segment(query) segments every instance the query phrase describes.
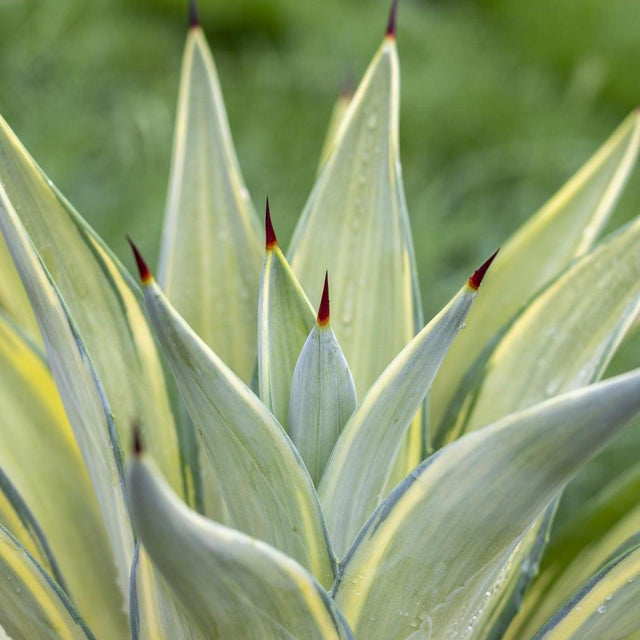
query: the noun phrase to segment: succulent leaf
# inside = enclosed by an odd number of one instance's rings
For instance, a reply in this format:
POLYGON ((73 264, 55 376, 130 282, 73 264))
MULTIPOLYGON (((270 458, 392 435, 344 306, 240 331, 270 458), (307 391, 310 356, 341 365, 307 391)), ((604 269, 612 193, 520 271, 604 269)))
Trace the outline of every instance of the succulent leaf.
POLYGON ((123 491, 124 480, 117 435, 101 383, 76 327, 58 291, 24 227, 0 185, 0 229, 4 235, 38 321, 46 348, 50 367, 99 503, 117 570, 118 581, 123 593, 127 592, 128 576, 133 554, 133 538, 123 491))
POLYGON ((640 369, 627 374, 553 399, 502 420, 492 426, 469 434, 428 458, 376 510, 342 564, 335 590, 335 598, 357 637, 392 640, 420 630, 441 638, 448 632, 482 630, 483 612, 500 580, 504 564, 527 531, 580 466, 618 432, 640 409, 640 369), (478 496, 490 496, 489 501, 478 496))
MULTIPOLYGON (((399 70, 395 39, 386 37, 372 61, 334 138, 333 150, 325 163, 298 223, 288 255, 292 267, 311 300, 320 298, 322 278, 326 269, 331 273, 335 314, 331 324, 351 368, 358 396, 362 397, 388 364, 423 325, 410 229, 399 160, 398 127, 399 97, 399 70)), ((400 454, 398 477, 404 477, 423 457, 423 417, 417 416, 400 454)))
POLYGON ((295 368, 303 346, 310 332, 315 325, 315 314, 311 305, 278 245, 271 219, 268 200, 265 217, 266 239, 266 253, 262 268, 258 309, 258 377, 260 397, 284 428, 288 430, 287 423, 292 380, 295 368))
POLYGON ((535 635, 534 640, 600 640, 604 638, 612 640, 622 640, 634 637, 640 632, 640 621, 637 614, 637 607, 640 596, 640 547, 637 534, 628 543, 628 548, 624 550, 606 566, 579 588, 565 606, 553 615, 547 624, 535 635))
POLYGON ((222 492, 233 526, 248 534, 265 541, 289 555, 313 573, 323 585, 330 584, 333 578, 333 561, 317 496, 311 480, 299 455, 275 418, 255 395, 198 337, 170 304, 153 279, 145 285, 144 292, 150 319, 166 355, 185 403, 220 482, 222 492))
POLYGON ((0 593, 0 635, 4 631, 6 638, 37 638, 41 640, 95 640, 93 635, 86 626, 68 598, 60 588, 24 548, 4 527, 0 525, 0 593))
POLYGON ((384 497, 384 489, 393 468, 395 457, 415 413, 422 403, 441 363, 451 343, 462 326, 477 292, 467 283, 441 312, 400 352, 370 389, 348 422, 337 441, 319 485, 319 493, 334 547, 339 558, 344 555, 369 516, 384 497))
POLYGON ((432 403, 434 425, 439 424, 468 367, 497 332, 540 290, 557 276, 576 258, 588 252, 605 225, 618 199, 635 164, 640 146, 640 110, 634 110, 584 166, 533 216, 506 242, 484 286, 483 295, 468 318, 466 330, 453 347, 434 383, 432 403))
POLYGON ((151 469, 143 457, 131 461, 129 471, 129 489, 132 514, 136 529, 152 561, 164 577, 183 608, 207 638, 273 638, 277 637, 346 640, 353 637, 336 606, 322 587, 304 568, 287 556, 261 541, 206 519, 190 510, 151 469))
POLYGON ((353 90, 346 82, 341 89, 339 95, 334 104, 330 118, 318 166, 318 172, 322 169, 332 152, 336 141, 336 135, 339 130, 343 120, 353 99, 353 90))
POLYGON ((158 273, 158 280, 169 299, 203 340, 246 382, 250 379, 255 361, 258 283, 262 252, 260 227, 237 161, 214 61, 202 30, 192 22, 184 52, 170 182, 158 273))
POLYGON ((325 276, 325 285, 316 323, 305 342, 297 362, 292 379, 288 423, 291 439, 302 457, 315 484, 319 481, 333 447, 342 429, 352 414, 356 406, 355 386, 348 365, 336 337, 329 324, 329 297, 328 280, 325 276))
MULTIPOLYGON (((0 172, 2 179, 0 194, 0 215, 5 218, 9 209, 19 218, 58 291, 79 334, 107 395, 121 442, 130 441, 130 424, 138 419, 145 430, 153 427, 153 438, 149 437, 150 447, 165 475, 177 490, 182 491, 182 483, 177 436, 160 361, 133 282, 122 266, 79 215, 55 188, 21 144, 5 122, 0 117, 0 172)), ((9 246, 13 259, 17 260, 14 247, 9 246)))

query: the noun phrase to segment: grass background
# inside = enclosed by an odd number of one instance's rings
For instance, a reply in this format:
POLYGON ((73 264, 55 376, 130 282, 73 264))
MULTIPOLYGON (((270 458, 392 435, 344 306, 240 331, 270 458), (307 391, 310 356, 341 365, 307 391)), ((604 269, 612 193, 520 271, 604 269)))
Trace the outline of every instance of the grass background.
MULTIPOLYGON (((402 69, 401 151, 426 315, 428 319, 446 302, 473 269, 498 246, 576 170, 639 102, 638 78, 640 3, 635 0, 526 1, 488 0, 400 0, 398 40, 402 69)), ((166 188, 180 63, 187 22, 185 0, 0 0, 0 111, 52 179, 130 268, 132 264, 124 236, 130 233, 152 261, 157 254, 166 188)), ((217 62, 235 142, 248 187, 259 210, 268 193, 279 237, 285 246, 311 187, 330 112, 345 76, 359 78, 382 38, 388 11, 388 0, 200 0, 201 18, 217 62)), ((566 511, 589 495, 605 480, 610 469, 636 462, 640 424, 593 463, 564 503, 566 511)), ((636 170, 610 224, 612 229, 640 212, 640 172, 636 170)), ((640 339, 625 346, 614 367, 623 370, 640 364, 640 339)))

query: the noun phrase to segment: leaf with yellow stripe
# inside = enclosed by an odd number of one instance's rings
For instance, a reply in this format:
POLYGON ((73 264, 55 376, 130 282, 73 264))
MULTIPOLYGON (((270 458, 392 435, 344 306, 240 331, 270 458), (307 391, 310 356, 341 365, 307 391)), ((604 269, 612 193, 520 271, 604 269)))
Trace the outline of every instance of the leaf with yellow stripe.
POLYGON ((627 544, 624 550, 578 589, 562 609, 555 613, 548 622, 534 635, 534 640, 627 640, 640 634, 640 620, 637 613, 640 596, 640 541, 637 534, 627 544))
POLYGON ((319 485, 319 493, 334 547, 339 557, 343 556, 370 515, 385 496, 384 490, 392 470, 398 449, 415 413, 422 403, 449 347, 463 325, 483 277, 495 256, 495 253, 475 273, 444 309, 396 356, 370 390, 346 424, 335 446, 319 485))
POLYGON ((550 282, 576 258, 588 252, 605 225, 618 199, 635 164, 640 146, 640 110, 634 110, 597 152, 564 186, 506 242, 485 284, 483 295, 469 316, 466 329, 452 349, 435 380, 432 397, 433 423, 441 430, 440 422, 467 369, 497 332, 527 303, 532 296, 550 282))
POLYGON ((310 640, 346 640, 352 637, 339 611, 325 590, 304 568, 287 556, 261 541, 206 519, 187 508, 151 469, 142 456, 130 462, 128 481, 130 501, 135 527, 154 565, 161 573, 180 604, 194 622, 203 638, 302 638, 310 640))
POLYGON ((269 204, 267 199, 265 217, 266 239, 266 251, 261 274, 258 314, 258 377, 260 398, 271 411, 283 427, 288 430, 287 424, 291 387, 294 370, 301 351, 309 333, 315 325, 315 314, 311 305, 279 247, 272 223, 269 204))
POLYGON ((139 254, 134 247, 151 322, 167 357, 182 396, 220 483, 220 490, 229 513, 231 526, 267 542, 293 558, 312 572, 324 586, 331 585, 334 575, 334 561, 315 489, 302 460, 276 419, 260 400, 190 328, 161 292, 139 254))
MULTIPOLYGON (((320 300, 323 274, 328 269, 332 279, 334 317, 332 326, 351 368, 358 397, 363 397, 388 364, 423 326, 413 247, 400 167, 398 133, 399 101, 399 67, 394 28, 394 11, 382 44, 372 60, 334 137, 333 149, 325 163, 298 222, 288 255, 292 268, 310 299, 320 300)), ((411 427, 406 444, 400 452, 396 476, 402 479, 423 457, 423 422, 421 413, 411 427)))
POLYGON ((465 633, 468 638, 482 628, 492 600, 499 591, 505 563, 538 517, 586 460, 599 451, 640 409, 640 369, 607 381, 557 397, 506 418, 489 427, 469 434, 429 457, 377 508, 342 564, 333 595, 357 637, 379 640, 403 639, 415 632, 436 638, 465 633))
POLYGON ((27 639, 50 640, 96 640, 62 590, 13 536, 4 527, 0 525, 0 593, 0 628, 13 640, 27 639))
MULTIPOLYGON (((0 117, 0 215, 10 210, 19 218, 58 291, 83 341, 85 348, 102 383, 111 408, 116 429, 122 442, 129 442, 131 424, 138 419, 148 432, 150 447, 169 481, 179 491, 183 490, 177 437, 163 373, 151 332, 143 313, 137 288, 129 275, 94 232, 57 190, 19 141, 4 120, 0 117)), ((9 247, 15 261, 13 248, 9 247)))
POLYGON ((250 379, 254 367, 256 342, 256 311, 262 248, 259 224, 242 177, 232 140, 215 64, 201 27, 196 23, 189 29, 184 54, 169 189, 158 272, 158 279, 168 297, 190 325, 236 374, 246 382, 250 379))

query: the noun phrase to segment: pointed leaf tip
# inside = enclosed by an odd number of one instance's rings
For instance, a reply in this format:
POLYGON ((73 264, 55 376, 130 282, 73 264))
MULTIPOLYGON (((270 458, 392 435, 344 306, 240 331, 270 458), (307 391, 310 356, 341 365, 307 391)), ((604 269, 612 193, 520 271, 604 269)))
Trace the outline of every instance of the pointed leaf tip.
POLYGON ((141 432, 140 425, 136 420, 132 425, 132 451, 134 456, 137 457, 141 456, 144 451, 141 432))
POLYGON ((189 0, 188 4, 189 12, 189 24, 190 28, 195 28, 200 26, 200 18, 197 4, 196 0, 189 0))
POLYGON ((130 237, 127 236, 127 239, 130 245, 134 255, 138 269, 141 282, 144 285, 148 284, 153 281, 153 277, 148 267, 136 246, 133 242, 130 237))
POLYGON ((269 250, 274 248, 278 245, 277 240, 272 224, 268 197, 266 201, 265 220, 266 249, 269 250))
POLYGON ((385 36, 395 38, 396 34, 397 13, 398 7, 398 0, 393 0, 391 5, 387 27, 385 36))
POLYGON ((328 325, 330 317, 330 304, 329 293, 328 274, 328 270, 325 274, 324 286, 321 300, 317 316, 317 321, 318 325, 324 326, 328 325))
POLYGON ((498 249, 477 269, 469 279, 468 284, 472 289, 477 290, 482 282, 485 275, 490 266, 497 254, 499 250, 498 249))

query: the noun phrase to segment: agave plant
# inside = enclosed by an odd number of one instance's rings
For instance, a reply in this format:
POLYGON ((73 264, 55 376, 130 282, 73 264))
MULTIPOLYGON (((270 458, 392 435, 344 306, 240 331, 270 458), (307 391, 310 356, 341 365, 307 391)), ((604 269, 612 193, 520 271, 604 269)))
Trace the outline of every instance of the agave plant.
POLYGON ((0 121, 0 224, 6 244, 0 250, 0 395, 3 414, 0 459, 0 637, 19 639, 88 638, 201 639, 205 638, 512 639, 616 639, 640 635, 640 542, 639 465, 617 476, 573 515, 540 564, 562 491, 580 469, 640 411, 640 369, 599 382, 617 348, 633 327, 640 307, 640 219, 596 242, 635 163, 640 141, 640 113, 634 111, 569 182, 464 283, 445 308, 424 327, 398 150, 399 69, 395 41, 395 5, 382 43, 350 103, 337 109, 314 186, 285 258, 276 237, 267 203, 263 233, 239 171, 213 59, 192 6, 184 59, 158 283, 132 243, 143 290, 38 167, 4 121, 0 121))

